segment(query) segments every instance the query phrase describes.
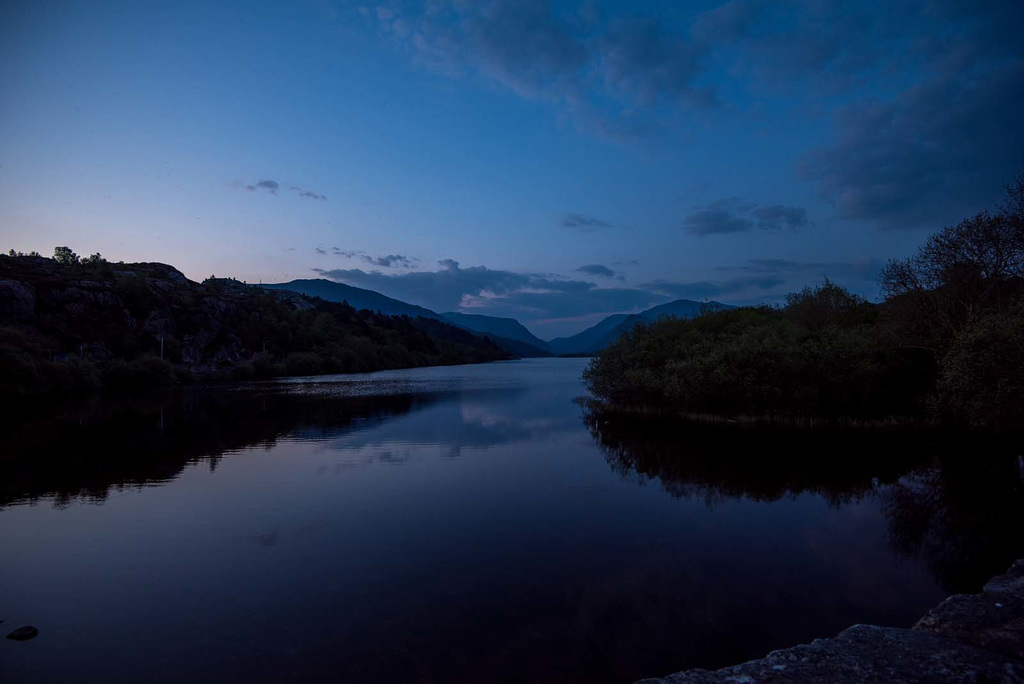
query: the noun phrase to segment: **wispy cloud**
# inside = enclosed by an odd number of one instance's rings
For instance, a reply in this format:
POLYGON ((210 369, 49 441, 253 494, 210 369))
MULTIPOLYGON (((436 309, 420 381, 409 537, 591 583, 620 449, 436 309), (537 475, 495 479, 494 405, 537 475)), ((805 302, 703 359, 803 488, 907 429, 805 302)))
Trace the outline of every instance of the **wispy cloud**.
POLYGON ((618 273, 607 266, 599 264, 589 264, 578 267, 575 271, 583 273, 588 275, 605 278, 610 278, 621 277, 618 273))
POLYGON ((559 223, 561 227, 575 230, 586 233, 591 233, 603 230, 610 229, 614 227, 611 223, 595 217, 579 213, 568 213, 561 216, 559 223))
MULTIPOLYGON (((866 221, 885 227, 912 227, 986 206, 998 194, 1001 183, 1018 172, 1024 158, 1024 137, 1015 133, 1024 115, 1024 47, 1019 28, 1024 22, 1024 3, 1011 0, 968 2, 897 0, 885 3, 826 0, 727 0, 692 16, 665 11, 645 16, 643 6, 611 16, 585 1, 556 3, 551 0, 432 0, 424 4, 387 0, 376 8, 361 7, 365 20, 419 65, 450 78, 483 82, 531 100, 551 103, 559 116, 598 136, 629 140, 662 134, 681 135, 692 129, 699 111, 718 106, 725 116, 750 110, 767 93, 792 96, 802 111, 815 111, 833 121, 833 133, 813 150, 797 153, 799 178, 812 184, 842 218, 866 221)), ((728 214, 709 208, 690 223, 693 234, 742 232, 761 227, 799 227, 803 218, 783 207, 763 207, 758 216, 728 214)), ((594 231, 607 225, 579 223, 575 228, 594 231)))
POLYGON ((389 268, 401 267, 402 268, 413 268, 418 260, 414 258, 396 254, 385 255, 387 256, 373 257, 364 254, 363 260, 372 265, 389 268))
MULTIPOLYGON (((250 184, 234 183, 235 187, 241 187, 250 192, 261 192, 272 195, 279 195, 283 185, 274 179, 261 179, 250 184)), ((326 195, 320 194, 291 184, 287 189, 291 192, 295 193, 299 198, 323 201, 327 200, 326 195)))
POLYGON ((254 183, 246 186, 246 190, 251 192, 262 191, 275 195, 279 192, 280 184, 276 181, 267 179, 257 181, 254 183))
MULTIPOLYGON (((398 254, 390 254, 382 256, 371 256, 360 250, 344 250, 336 246, 329 249, 331 255, 349 259, 357 259, 371 265, 386 268, 400 268, 409 269, 414 268, 419 261, 419 258, 398 254)), ((328 255, 326 248, 317 247, 314 252, 319 255, 328 255)))
POLYGON ((394 1, 375 10, 360 7, 360 12, 383 35, 410 54, 415 63, 451 78, 472 78, 494 84, 524 98, 553 103, 585 129, 600 136, 621 139, 643 137, 660 130, 652 110, 661 104, 704 107, 716 101, 713 91, 696 83, 706 47, 694 42, 685 31, 654 19, 638 18, 605 22, 590 6, 564 6, 543 0, 489 0, 470 2, 437 0, 422 7, 394 1))
POLYGON ((765 230, 779 230, 784 229, 799 230, 812 225, 805 209, 797 207, 781 205, 759 205, 732 197, 718 200, 686 216, 683 222, 686 232, 699 236, 745 232, 756 229, 765 230))
POLYGON ((760 258, 750 259, 739 265, 717 267, 716 271, 765 275, 790 279, 798 279, 818 281, 824 278, 869 282, 873 283, 884 264, 883 260, 871 257, 845 261, 809 261, 805 262, 785 259, 760 258))
POLYGON ((296 193, 301 198, 315 200, 326 201, 327 199, 326 195, 319 194, 315 192, 303 189, 297 186, 290 186, 289 190, 296 193))

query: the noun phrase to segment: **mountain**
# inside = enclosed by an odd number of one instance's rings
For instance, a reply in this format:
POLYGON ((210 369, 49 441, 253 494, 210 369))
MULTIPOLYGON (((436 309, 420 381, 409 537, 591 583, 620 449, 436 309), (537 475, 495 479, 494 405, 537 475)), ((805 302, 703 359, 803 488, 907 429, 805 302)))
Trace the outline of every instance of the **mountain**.
POLYGON ((454 312, 447 312, 440 315, 447 321, 462 328, 490 336, 497 342, 499 338, 524 344, 523 349, 534 353, 521 355, 539 356, 550 355, 551 351, 548 343, 536 337, 524 326, 515 319, 454 312))
POLYGON ((603 338, 630 316, 626 314, 616 314, 607 317, 594 326, 572 336, 552 339, 548 343, 551 349, 557 354, 577 354, 590 352, 603 348, 598 346, 603 338))
POLYGON ((637 314, 615 314, 604 319, 596 325, 570 337, 551 340, 549 344, 556 354, 588 354, 595 353, 614 343, 617 339, 640 323, 650 323, 666 317, 692 318, 705 311, 715 311, 736 308, 716 301, 703 302, 681 299, 653 307, 637 314))
POLYGON ((481 337, 486 336, 507 353, 520 357, 546 356, 551 354, 545 342, 535 337, 516 320, 455 313, 441 315, 429 309, 388 297, 378 292, 323 279, 299 279, 284 283, 260 285, 263 289, 293 292, 312 297, 318 297, 330 302, 346 302, 357 310, 369 310, 391 316, 406 316, 440 321, 481 337))
POLYGON ((442 319, 440 315, 428 309, 391 298, 377 292, 323 279, 299 279, 284 283, 260 285, 265 289, 290 291, 334 302, 346 302, 357 310, 365 309, 393 316, 421 317, 435 319, 442 319))

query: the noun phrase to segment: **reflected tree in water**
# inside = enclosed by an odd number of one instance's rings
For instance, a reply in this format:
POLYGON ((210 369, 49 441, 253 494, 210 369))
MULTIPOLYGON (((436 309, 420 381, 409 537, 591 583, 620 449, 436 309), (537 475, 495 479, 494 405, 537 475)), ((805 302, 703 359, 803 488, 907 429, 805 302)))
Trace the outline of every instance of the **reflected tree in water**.
POLYGON ((582 417, 613 471, 638 482, 656 481, 674 498, 701 498, 710 505, 730 499, 773 501, 806 493, 822 496, 831 506, 844 506, 871 496, 880 498, 893 549, 903 557, 920 559, 949 592, 977 592, 988 578, 1000 572, 1024 552, 1024 472, 1015 445, 969 435, 907 430, 808 430, 697 423, 664 419, 640 419, 608 411, 600 403, 585 403, 582 417))

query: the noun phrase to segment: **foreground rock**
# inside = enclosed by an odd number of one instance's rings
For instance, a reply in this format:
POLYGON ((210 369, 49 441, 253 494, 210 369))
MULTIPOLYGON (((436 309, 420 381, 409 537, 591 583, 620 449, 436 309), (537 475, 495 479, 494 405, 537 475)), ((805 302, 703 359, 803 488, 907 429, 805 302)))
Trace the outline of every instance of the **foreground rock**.
POLYGON ((38 630, 32 626, 22 626, 9 633, 6 637, 8 639, 20 641, 25 641, 33 638, 38 635, 38 630))
POLYGON ((899 683, 950 682, 1024 683, 1024 560, 1018 560, 1007 574, 991 580, 980 595, 954 595, 934 608, 911 630, 858 624, 831 638, 769 653, 765 658, 714 671, 689 670, 658 679, 642 680, 647 684, 782 684, 825 681, 841 684, 848 682, 895 682, 899 683))
POLYGON ((1024 560, 1018 560, 1007 574, 992 579, 985 586, 982 593, 977 595, 954 595, 935 607, 918 622, 914 629, 927 631, 1009 656, 1024 661, 1024 560))

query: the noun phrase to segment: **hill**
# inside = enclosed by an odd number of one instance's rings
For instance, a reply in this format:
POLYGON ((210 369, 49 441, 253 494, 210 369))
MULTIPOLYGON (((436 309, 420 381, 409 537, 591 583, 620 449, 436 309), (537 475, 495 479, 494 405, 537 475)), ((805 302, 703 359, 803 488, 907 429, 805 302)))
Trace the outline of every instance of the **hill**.
POLYGON ((716 301, 700 302, 684 299, 680 299, 656 306, 636 314, 617 314, 609 316, 597 324, 571 337, 559 338, 549 341, 549 345, 556 354, 582 354, 595 353, 605 349, 638 324, 654 322, 664 318, 672 317, 685 319, 692 318, 704 312, 725 310, 736 308, 716 301))
POLYGON ((102 261, 61 263, 37 256, 1 256, 0 261, 0 391, 23 393, 174 384, 192 379, 221 379, 370 371, 385 369, 491 361, 511 357, 494 343, 436 318, 390 316, 292 292, 248 286, 233 279, 211 278, 196 284, 170 265, 155 263, 115 264, 102 261))
POLYGON ((447 312, 440 315, 446 320, 462 328, 490 336, 497 342, 499 338, 509 341, 521 343, 521 347, 526 353, 520 355, 527 356, 546 356, 552 353, 548 343, 535 336, 516 319, 455 312, 447 312))
POLYGON ((383 313, 387 315, 417 317, 442 321, 482 337, 487 337, 509 354, 519 357, 534 357, 551 355, 546 343, 535 337, 516 320, 484 316, 461 314, 454 312, 442 315, 426 308, 389 297, 378 292, 324 279, 299 279, 284 283, 259 285, 269 290, 294 292, 332 302, 344 302, 357 309, 383 313))
POLYGON ((441 319, 440 315, 431 310, 388 297, 378 292, 324 279, 298 279, 285 283, 259 285, 265 289, 293 291, 312 297, 318 297, 331 302, 346 302, 355 309, 360 310, 364 309, 393 316, 403 316, 441 319))
POLYGON ((627 318, 628 314, 614 314, 604 319, 599 323, 572 336, 552 339, 548 343, 551 349, 557 354, 580 354, 590 352, 599 349, 598 345, 604 337, 627 318))

